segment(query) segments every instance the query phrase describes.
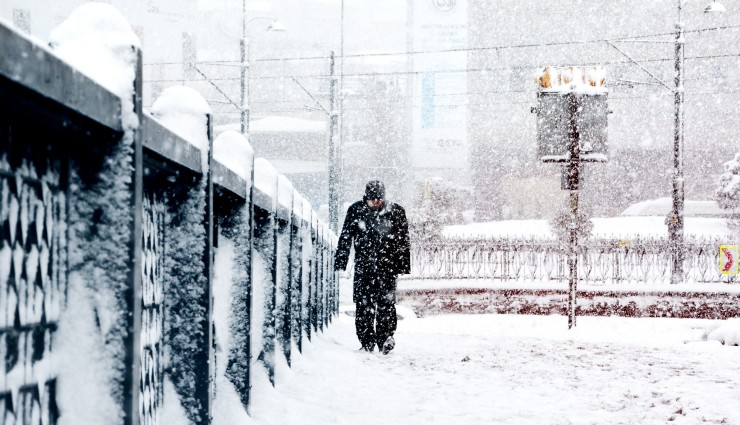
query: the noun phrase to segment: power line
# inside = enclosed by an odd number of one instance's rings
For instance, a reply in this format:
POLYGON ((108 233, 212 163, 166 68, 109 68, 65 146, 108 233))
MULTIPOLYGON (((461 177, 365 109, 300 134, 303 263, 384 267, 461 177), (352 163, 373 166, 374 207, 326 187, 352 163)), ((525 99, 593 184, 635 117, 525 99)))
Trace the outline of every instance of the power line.
MULTIPOLYGON (((500 101, 484 102, 436 104, 435 107, 439 108, 466 107, 508 105, 533 105, 534 99, 529 100, 515 101, 500 101)), ((673 94, 658 94, 660 95, 642 96, 638 95, 634 96, 610 96, 610 101, 621 101, 639 99, 647 99, 651 97, 671 98, 673 94)), ((714 96, 740 93, 740 89, 735 91, 709 92, 699 92, 695 93, 687 92, 686 95, 690 97, 699 97, 714 96)), ((306 112, 308 108, 302 107, 297 108, 261 109, 260 112, 265 113, 294 112, 306 112)), ((362 107, 345 107, 345 111, 364 111, 377 110, 379 106, 366 106, 362 107)), ((237 111, 217 112, 221 115, 234 115, 240 113, 237 111)), ((411 109, 417 109, 422 106, 416 103, 411 109)))
MULTIPOLYGON (((666 32, 662 33, 648 34, 625 37, 610 38, 587 40, 578 40, 558 42, 533 43, 513 45, 459 48, 432 50, 424 50, 408 52, 380 52, 374 53, 352 54, 341 56, 334 56, 338 59, 397 56, 452 53, 494 50, 504 50, 525 48, 548 47, 599 43, 610 42, 627 42, 631 40, 665 36, 675 36, 675 32, 666 32)), ((329 56, 322 55, 318 56, 289 57, 275 58, 260 58, 250 59, 250 62, 265 62, 311 60, 320 60, 324 59, 328 60, 329 56)), ((697 33, 730 29, 740 29, 740 25, 732 25, 730 26, 722 26, 689 30, 685 30, 684 33, 697 33)), ((231 61, 209 61, 201 63, 216 65, 239 64, 238 60, 231 61)), ((145 63, 144 66, 165 65, 181 65, 185 62, 163 62, 159 63, 145 63)))
MULTIPOLYGON (((432 95, 400 96, 375 94, 365 97, 377 100, 390 99, 398 100, 411 99, 419 99, 431 97, 435 98, 473 96, 509 95, 536 94, 536 88, 532 87, 531 89, 515 90, 497 90, 477 92, 436 93, 432 95)), ((250 103, 255 105, 260 104, 274 104, 305 103, 305 100, 295 99, 272 99, 270 100, 255 100, 250 103)), ((698 96, 708 94, 716 94, 716 95, 740 93, 740 91, 727 90, 720 92, 686 92, 686 96, 698 96)), ((609 97, 614 100, 625 99, 647 98, 645 96, 615 96, 613 95, 609 97)), ((630 84, 611 85, 610 87, 613 91, 616 87, 625 86, 630 87, 630 84)), ((719 76, 717 77, 708 77, 701 80, 714 80, 724 78, 719 76)), ((232 104, 234 103, 220 90, 221 94, 232 104)), ((326 99, 327 95, 317 95, 317 97, 326 99)), ((211 83, 208 80, 197 80, 201 82, 211 83)), ((672 94, 662 94, 659 96, 672 96, 672 94)), ((465 104, 454 104, 460 106, 465 104)), ((348 98, 349 102, 353 99, 348 98)))
MULTIPOLYGON (((469 68, 444 70, 412 71, 373 72, 361 73, 345 73, 344 77, 369 77, 392 76, 415 75, 447 73, 476 72, 487 72, 505 70, 516 68, 521 69, 537 69, 549 65, 561 67, 566 66, 579 66, 583 67, 592 66, 619 65, 631 64, 630 60, 617 60, 613 61, 573 63, 565 64, 545 64, 525 66, 520 66, 469 68)), ((266 80, 296 78, 321 79, 326 79, 330 78, 328 74, 303 74, 305 75, 254 76, 250 76, 249 80, 266 80)), ((685 60, 699 60, 740 57, 740 53, 731 53, 729 54, 697 56, 686 57, 685 60)), ((207 80, 199 80, 176 78, 170 79, 144 80, 149 83, 156 82, 199 82, 207 80)), ((641 59, 640 62, 647 63, 654 63, 673 62, 675 58, 656 58, 654 59, 641 59)), ((211 78, 210 81, 238 81, 240 78, 232 77, 226 77, 222 78, 211 78)))

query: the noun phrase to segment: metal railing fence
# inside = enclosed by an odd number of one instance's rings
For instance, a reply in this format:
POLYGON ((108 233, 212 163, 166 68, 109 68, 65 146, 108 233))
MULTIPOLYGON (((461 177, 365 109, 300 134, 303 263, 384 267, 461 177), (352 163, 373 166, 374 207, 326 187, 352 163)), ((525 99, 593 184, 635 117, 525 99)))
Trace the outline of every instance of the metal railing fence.
MULTIPOLYGON (((419 279, 485 279, 509 281, 536 281, 541 282, 566 280, 568 271, 565 247, 556 240, 528 238, 477 238, 473 239, 447 239, 434 242, 412 243, 412 272, 409 277, 419 279)), ((579 247, 579 280, 596 284, 641 283, 650 284, 670 283, 670 258, 667 239, 651 238, 628 239, 593 239, 579 247)), ((714 238, 687 237, 683 246, 685 251, 684 283, 735 283, 739 280, 731 275, 722 275, 719 270, 719 246, 735 242, 714 238)))

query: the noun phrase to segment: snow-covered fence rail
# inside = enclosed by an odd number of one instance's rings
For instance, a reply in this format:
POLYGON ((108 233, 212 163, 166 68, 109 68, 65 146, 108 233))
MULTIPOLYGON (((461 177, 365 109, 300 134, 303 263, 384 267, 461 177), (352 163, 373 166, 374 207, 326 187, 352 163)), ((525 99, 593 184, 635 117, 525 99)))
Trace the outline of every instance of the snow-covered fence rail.
POLYGON ((122 424, 209 423, 219 414, 212 407, 215 400, 241 399, 238 408, 247 411, 252 376, 264 369, 274 383, 276 356, 284 356, 289 365, 294 347, 301 351, 305 340, 328 325, 338 310, 338 285, 331 263, 337 240, 307 202, 264 161, 254 159, 246 140, 237 134, 221 135, 214 141, 209 111, 181 90, 153 106, 151 115, 142 110, 141 51, 130 46, 115 51, 130 58, 131 78, 118 93, 64 61, 53 51, 0 24, 0 310, 0 423, 18 425, 67 423, 88 424, 122 424))
MULTIPOLYGON (((410 277, 416 279, 489 279, 507 281, 558 281, 567 279, 566 250, 557 241, 531 238, 482 238, 478 239, 449 239, 433 242, 412 244, 412 272, 410 277)), ((667 240, 663 239, 595 239, 579 247, 579 280, 600 284, 638 283, 655 284, 665 284, 670 282, 670 258, 667 240)), ((687 238, 683 246, 686 253, 684 263, 684 283, 734 283, 738 281, 733 275, 722 275, 719 270, 719 245, 736 245, 737 242, 706 238, 687 238)))

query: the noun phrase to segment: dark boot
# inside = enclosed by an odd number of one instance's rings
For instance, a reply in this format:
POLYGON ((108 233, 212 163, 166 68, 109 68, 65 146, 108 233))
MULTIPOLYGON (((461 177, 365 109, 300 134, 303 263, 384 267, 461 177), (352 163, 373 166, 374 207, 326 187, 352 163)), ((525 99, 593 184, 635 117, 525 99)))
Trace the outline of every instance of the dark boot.
POLYGON ((392 335, 387 338, 382 347, 381 350, 384 355, 387 355, 395 346, 395 341, 392 335))

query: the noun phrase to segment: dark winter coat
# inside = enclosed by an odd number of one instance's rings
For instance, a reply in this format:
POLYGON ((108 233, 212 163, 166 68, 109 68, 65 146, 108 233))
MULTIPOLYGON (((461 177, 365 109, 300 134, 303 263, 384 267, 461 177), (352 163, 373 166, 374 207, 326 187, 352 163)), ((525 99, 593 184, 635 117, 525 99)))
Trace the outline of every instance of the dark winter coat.
POLYGON ((404 208, 397 204, 386 201, 379 210, 372 210, 364 200, 353 203, 348 209, 339 239, 335 260, 335 270, 345 270, 353 241, 355 250, 354 267, 355 281, 378 275, 391 276, 410 273, 410 246, 408 224, 404 208))

